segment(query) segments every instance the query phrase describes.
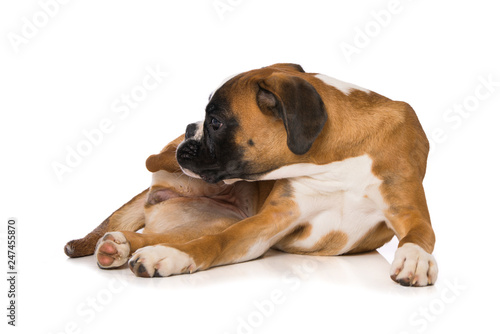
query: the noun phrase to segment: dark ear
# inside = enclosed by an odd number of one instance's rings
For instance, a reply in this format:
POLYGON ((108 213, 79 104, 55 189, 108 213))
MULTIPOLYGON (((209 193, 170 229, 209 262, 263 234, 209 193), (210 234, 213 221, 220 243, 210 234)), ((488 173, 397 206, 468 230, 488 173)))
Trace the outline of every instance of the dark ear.
POLYGON ((327 115, 324 104, 320 96, 314 87, 304 79, 297 77, 285 75, 274 75, 259 82, 259 90, 257 94, 257 102, 261 110, 266 113, 270 112, 283 120, 287 134, 287 144, 290 150, 295 154, 299 155, 304 154, 308 151, 326 123, 327 115))

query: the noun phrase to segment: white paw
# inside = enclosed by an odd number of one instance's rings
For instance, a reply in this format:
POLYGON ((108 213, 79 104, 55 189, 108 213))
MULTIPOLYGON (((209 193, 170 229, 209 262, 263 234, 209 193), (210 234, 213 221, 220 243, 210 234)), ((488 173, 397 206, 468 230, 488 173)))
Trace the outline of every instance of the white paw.
POLYGON ((130 254, 130 246, 127 239, 125 237, 122 232, 108 232, 99 240, 96 246, 95 255, 98 265, 101 268, 106 269, 119 267, 125 263, 126 263, 130 254))
POLYGON ((195 271, 195 264, 192 258, 187 254, 174 248, 160 245, 154 246, 147 246, 136 251, 129 262, 129 266, 136 276, 145 277, 166 277, 174 274, 191 273, 195 271))
POLYGON ((432 285, 437 281, 438 269, 436 261, 433 256, 417 245, 412 243, 406 243, 396 251, 394 260, 391 267, 390 272, 391 278, 402 285, 407 286, 423 286, 432 285))

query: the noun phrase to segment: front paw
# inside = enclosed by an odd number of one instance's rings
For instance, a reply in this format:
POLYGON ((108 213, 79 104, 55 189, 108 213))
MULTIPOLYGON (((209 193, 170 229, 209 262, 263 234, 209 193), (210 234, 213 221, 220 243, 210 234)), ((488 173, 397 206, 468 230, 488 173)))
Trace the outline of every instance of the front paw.
POLYGON ((397 249, 390 271, 391 278, 396 282, 406 286, 423 286, 432 285, 437 281, 438 269, 436 261, 433 256, 417 245, 412 243, 407 243, 397 249))
POLYGON ((108 232, 98 241, 95 252, 96 259, 99 267, 103 269, 106 269, 119 267, 126 263, 130 254, 130 246, 127 239, 125 237, 122 232, 108 232))
POLYGON ((188 254, 171 247, 160 245, 154 246, 147 246, 136 251, 129 262, 129 267, 136 276, 143 277, 166 277, 174 274, 191 273, 195 271, 195 264, 192 258, 188 254))

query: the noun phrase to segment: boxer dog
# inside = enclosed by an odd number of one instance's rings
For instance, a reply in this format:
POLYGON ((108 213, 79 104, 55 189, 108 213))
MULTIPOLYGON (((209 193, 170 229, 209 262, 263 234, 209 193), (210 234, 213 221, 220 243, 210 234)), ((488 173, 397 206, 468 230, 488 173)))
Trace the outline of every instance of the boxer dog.
POLYGON ((423 286, 435 284, 438 268, 432 253, 435 241, 422 183, 425 174, 429 143, 413 109, 404 102, 394 101, 368 90, 319 74, 305 73, 301 66, 292 64, 276 64, 271 66, 239 74, 225 81, 210 97, 203 122, 188 125, 185 134, 167 145, 159 154, 150 156, 145 163, 152 174, 152 185, 116 211, 83 239, 70 241, 64 249, 68 256, 75 257, 94 254, 100 268, 117 268, 127 263, 134 274, 141 277, 161 277, 195 272, 217 266, 256 259, 272 248, 295 254, 326 255, 353 254, 375 250, 397 236, 399 243, 390 272, 392 280, 406 286, 423 286), (134 232, 144 227, 143 234, 134 232))

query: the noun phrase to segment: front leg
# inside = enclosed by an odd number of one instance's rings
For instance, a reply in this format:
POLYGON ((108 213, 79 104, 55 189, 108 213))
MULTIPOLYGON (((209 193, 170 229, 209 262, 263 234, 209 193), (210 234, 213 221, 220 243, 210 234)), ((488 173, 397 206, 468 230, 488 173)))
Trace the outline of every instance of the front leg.
POLYGON ((423 187, 420 181, 416 180, 414 181, 407 181, 401 184, 393 184, 389 185, 385 184, 382 188, 385 192, 385 199, 389 204, 386 215, 392 228, 400 241, 390 271, 390 276, 394 281, 406 286, 422 286, 433 285, 437 279, 438 270, 436 261, 432 253, 435 242, 435 236, 432 228, 427 206, 423 187))
POLYGON ((129 262, 129 266, 135 275, 141 277, 165 277, 173 274, 190 273, 196 270, 196 265, 192 257, 185 252, 181 251, 176 248, 168 246, 164 244, 143 247, 135 252, 129 262))
POLYGON ((129 261, 129 265, 134 274, 141 277, 162 277, 174 274, 189 273, 210 268, 216 266, 247 261, 257 258, 263 254, 294 227, 294 223, 297 219, 300 213, 286 180, 278 180, 259 213, 232 225, 220 233, 204 236, 183 244, 163 244, 146 247, 138 250, 129 261))
POLYGON ((103 269, 117 268, 127 262, 131 254, 141 249, 146 249, 151 246, 164 243, 169 244, 182 244, 198 238, 202 236, 221 232, 227 227, 236 222, 235 218, 226 217, 225 219, 219 219, 215 225, 207 222, 196 228, 187 228, 182 225, 169 230, 164 233, 136 233, 128 231, 116 231, 106 233, 97 243, 95 254, 98 266, 103 269))

